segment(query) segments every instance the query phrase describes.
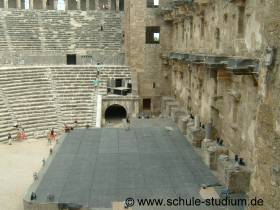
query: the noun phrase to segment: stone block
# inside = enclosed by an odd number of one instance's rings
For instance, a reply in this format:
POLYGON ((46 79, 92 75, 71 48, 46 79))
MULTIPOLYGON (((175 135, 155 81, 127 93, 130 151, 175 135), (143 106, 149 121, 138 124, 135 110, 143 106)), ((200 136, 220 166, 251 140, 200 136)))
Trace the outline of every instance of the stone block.
POLYGON ((200 128, 196 129, 198 128, 193 127, 189 127, 187 130, 187 137, 191 144, 196 147, 201 147, 201 143, 204 137, 204 130, 200 128))
POLYGON ((161 114, 165 117, 167 117, 167 112, 166 114, 167 110, 167 103, 170 102, 175 102, 175 98, 171 97, 162 97, 161 104, 161 114))
POLYGON ((169 101, 169 103, 168 101, 166 105, 166 109, 165 113, 167 117, 170 117, 171 115, 171 109, 174 108, 178 108, 179 106, 179 104, 175 101, 169 101))
POLYGON ((247 168, 246 166, 241 166, 236 164, 234 160, 229 159, 227 155, 221 155, 219 156, 217 164, 218 178, 222 184, 223 184, 228 188, 231 193, 240 193, 247 192, 249 191, 250 179, 250 172, 247 168))
POLYGON ((181 115, 180 117, 179 115, 178 122, 178 126, 181 132, 185 135, 186 135, 187 131, 187 125, 190 119, 189 116, 185 115, 181 115))
POLYGON ((218 145, 216 142, 209 139, 204 139, 201 146, 202 150, 203 160, 208 167, 212 170, 217 170, 217 165, 218 159, 220 155, 228 155, 228 150, 226 147, 218 145))
POLYGON ((186 112, 181 109, 176 107, 172 107, 171 110, 171 116, 172 120, 176 123, 178 123, 179 117, 183 115, 186 115, 186 112))

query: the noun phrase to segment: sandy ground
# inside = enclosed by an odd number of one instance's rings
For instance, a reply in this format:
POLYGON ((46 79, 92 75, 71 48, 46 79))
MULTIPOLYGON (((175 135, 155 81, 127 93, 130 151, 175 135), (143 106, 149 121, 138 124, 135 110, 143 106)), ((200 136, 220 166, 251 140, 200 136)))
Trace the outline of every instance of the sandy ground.
POLYGON ((42 164, 42 159, 48 157, 50 147, 47 144, 47 140, 42 139, 38 140, 28 140, 24 142, 13 142, 12 146, 0 142, 0 156, 1 154, 0 163, 0 194, 1 210, 23 210, 23 204, 22 200, 25 193, 33 181, 33 173, 41 168, 42 164))

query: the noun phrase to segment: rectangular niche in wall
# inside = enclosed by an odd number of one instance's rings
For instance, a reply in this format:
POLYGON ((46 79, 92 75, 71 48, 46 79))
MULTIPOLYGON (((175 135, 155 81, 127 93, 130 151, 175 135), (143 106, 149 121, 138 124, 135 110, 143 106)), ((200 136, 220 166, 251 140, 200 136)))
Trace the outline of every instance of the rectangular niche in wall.
POLYGON ((0 8, 4 8, 4 0, 0 0, 0 8))
POLYGON ((112 11, 116 11, 116 0, 111 0, 111 9, 112 11))
POLYGON ((146 98, 144 99, 143 100, 143 110, 151 110, 151 98, 146 98))
POLYGON ((89 10, 95 10, 95 0, 89 0, 89 10))
POLYGON ((120 95, 124 95, 124 96, 132 92, 132 87, 131 80, 129 79, 122 78, 114 79, 116 78, 112 78, 107 81, 107 93, 110 94, 120 95))
POLYGON ((147 0, 147 8, 158 8, 159 6, 159 0, 147 0))
POLYGON ((15 0, 8 0, 8 8, 17 8, 17 1, 15 0))
POLYGON ((33 0, 33 9, 42 9, 43 8, 43 4, 41 0, 33 0))
POLYGON ((160 27, 158 26, 148 26, 150 27, 146 27, 146 44, 159 44, 160 42, 160 27))
POLYGON ((68 0, 68 10, 77 10, 77 1, 75 0, 68 0))
POLYGON ((244 34, 245 29, 244 28, 245 26, 244 21, 245 11, 245 7, 238 7, 238 27, 237 31, 238 29, 238 34, 239 36, 243 36, 244 34))
POLYGON ((125 4, 124 6, 124 0, 119 0, 119 9, 120 11, 124 11, 125 4))
POLYGON ((46 9, 49 10, 54 10, 54 0, 47 0, 46 3, 46 9))
POLYGON ((81 0, 80 2, 80 6, 82 11, 86 11, 86 0, 81 0))
POLYGON ((67 65, 76 65, 76 54, 67 54, 67 65))

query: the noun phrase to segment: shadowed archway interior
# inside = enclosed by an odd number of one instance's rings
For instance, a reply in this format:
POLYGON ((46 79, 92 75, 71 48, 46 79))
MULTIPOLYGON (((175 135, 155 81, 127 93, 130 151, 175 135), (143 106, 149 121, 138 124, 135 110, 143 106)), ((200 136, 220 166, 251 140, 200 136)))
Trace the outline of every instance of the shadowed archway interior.
POLYGON ((105 117, 106 121, 111 120, 121 120, 125 118, 126 118, 127 114, 127 113, 124 107, 120 105, 114 104, 116 105, 112 105, 107 108, 105 112, 105 117))

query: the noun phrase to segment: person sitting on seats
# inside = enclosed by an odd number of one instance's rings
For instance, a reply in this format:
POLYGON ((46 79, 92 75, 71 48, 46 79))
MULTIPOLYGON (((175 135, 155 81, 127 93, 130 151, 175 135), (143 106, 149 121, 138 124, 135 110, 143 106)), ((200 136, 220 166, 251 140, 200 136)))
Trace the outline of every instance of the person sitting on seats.
POLYGON ((27 135, 22 127, 22 130, 17 132, 16 136, 16 140, 23 141, 21 140, 26 140, 27 139, 27 135))
POLYGON ((27 134, 22 127, 21 136, 21 140, 26 140, 27 138, 27 134))
POLYGON ((69 126, 65 123, 64 124, 64 130, 67 134, 68 133, 71 131, 71 127, 69 126))

